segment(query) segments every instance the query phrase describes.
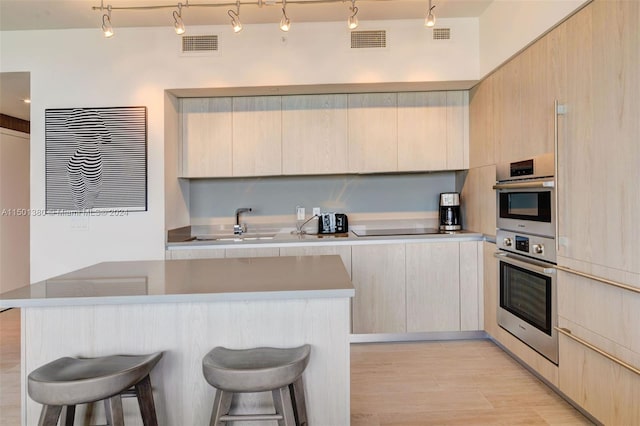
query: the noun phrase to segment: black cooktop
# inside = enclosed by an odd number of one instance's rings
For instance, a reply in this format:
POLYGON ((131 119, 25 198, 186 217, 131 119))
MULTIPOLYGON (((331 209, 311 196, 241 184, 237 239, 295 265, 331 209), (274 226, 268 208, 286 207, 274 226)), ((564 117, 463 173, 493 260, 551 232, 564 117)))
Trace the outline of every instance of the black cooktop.
POLYGON ((436 228, 407 228, 405 229, 377 229, 353 230, 352 231, 355 235, 360 237, 373 236, 383 236, 406 235, 415 235, 438 234, 442 233, 436 228))

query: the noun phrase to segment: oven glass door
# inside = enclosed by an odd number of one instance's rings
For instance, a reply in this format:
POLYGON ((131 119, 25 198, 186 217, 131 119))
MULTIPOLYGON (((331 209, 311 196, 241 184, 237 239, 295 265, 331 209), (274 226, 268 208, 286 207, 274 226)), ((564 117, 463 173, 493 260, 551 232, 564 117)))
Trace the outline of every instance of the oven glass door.
POLYGON ((500 306, 504 309, 548 335, 552 336, 552 278, 522 267, 501 261, 500 266, 500 306))
POLYGON ((552 194, 550 190, 524 191, 508 190, 499 193, 499 217, 506 219, 514 219, 547 223, 551 223, 552 219, 552 194))

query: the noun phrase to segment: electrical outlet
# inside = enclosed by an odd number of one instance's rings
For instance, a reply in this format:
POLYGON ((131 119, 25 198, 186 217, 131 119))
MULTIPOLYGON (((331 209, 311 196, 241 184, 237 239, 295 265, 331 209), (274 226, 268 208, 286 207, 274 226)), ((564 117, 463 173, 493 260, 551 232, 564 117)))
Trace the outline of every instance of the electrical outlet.
POLYGON ((320 207, 314 207, 313 210, 313 215, 319 216, 321 212, 321 211, 320 207))
POLYGON ((70 229, 76 231, 88 231, 89 229, 89 216, 71 216, 70 221, 70 229))
POLYGON ((305 208, 303 207, 298 207, 300 206, 296 207, 297 219, 298 220, 304 220, 305 218, 305 208))

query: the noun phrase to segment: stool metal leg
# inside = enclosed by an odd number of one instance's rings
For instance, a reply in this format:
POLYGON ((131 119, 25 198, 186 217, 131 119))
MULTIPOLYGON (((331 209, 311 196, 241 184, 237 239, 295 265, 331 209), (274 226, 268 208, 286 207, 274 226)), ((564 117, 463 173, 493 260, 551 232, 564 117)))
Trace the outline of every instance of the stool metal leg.
POLYGON ((291 396, 288 385, 272 391, 273 399, 277 414, 281 414, 283 417, 283 419, 278 421, 278 426, 295 426, 295 417, 292 404, 291 396))
POLYGON ((105 409, 107 420, 109 426, 124 426, 124 416, 121 397, 119 394, 104 400, 105 405, 105 409))
POLYGON ((68 426, 73 426, 75 417, 75 405, 67 405, 69 406, 64 406, 64 410, 62 412, 61 423, 60 421, 61 425, 68 426))
POLYGON ((217 389, 216 391, 210 424, 210 426, 218 426, 220 422, 221 417, 229 413, 231 405, 233 394, 232 392, 228 392, 217 389))
POLYGON ((38 424, 38 426, 56 426, 63 406, 44 405, 42 409, 38 424))
POLYGON ((306 402, 305 398, 304 387, 302 376, 301 376, 290 386, 290 390, 292 390, 292 396, 294 408, 294 412, 296 417, 296 422, 297 426, 307 426, 308 422, 307 421, 306 402))
POLYGON ((148 375, 135 385, 136 394, 144 426, 158 426, 158 423, 154 404, 152 388, 149 375, 148 375))

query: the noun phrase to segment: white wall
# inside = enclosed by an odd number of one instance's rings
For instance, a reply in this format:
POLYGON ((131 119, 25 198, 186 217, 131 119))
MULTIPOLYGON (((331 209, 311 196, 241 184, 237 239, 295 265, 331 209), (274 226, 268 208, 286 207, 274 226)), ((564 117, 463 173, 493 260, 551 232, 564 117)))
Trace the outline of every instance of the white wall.
POLYGON ((388 48, 377 51, 352 51, 349 47, 349 34, 343 22, 315 24, 296 23, 288 34, 281 33, 276 24, 246 25, 243 32, 234 35, 229 26, 189 28, 190 33, 201 32, 219 34, 221 50, 217 55, 203 57, 189 57, 179 55, 180 40, 170 28, 116 28, 114 39, 104 39, 99 29, 40 31, 0 31, 0 72, 27 71, 31 73, 31 209, 45 209, 45 154, 44 113, 47 108, 126 106, 148 106, 148 213, 131 213, 125 217, 102 217, 76 218, 53 216, 31 217, 31 281, 36 281, 101 261, 164 258, 164 89, 182 88, 333 83, 475 80, 479 73, 478 64, 477 19, 440 19, 438 25, 451 27, 453 38, 449 41, 434 41, 421 20, 362 22, 360 29, 388 29, 388 48))
POLYGON ((7 129, 0 127, 0 293, 29 284, 29 154, 30 150, 28 134, 7 129))
POLYGON ((479 32, 480 50, 479 78, 483 78, 508 59, 584 5, 593 0, 494 0, 479 18, 479 32))

